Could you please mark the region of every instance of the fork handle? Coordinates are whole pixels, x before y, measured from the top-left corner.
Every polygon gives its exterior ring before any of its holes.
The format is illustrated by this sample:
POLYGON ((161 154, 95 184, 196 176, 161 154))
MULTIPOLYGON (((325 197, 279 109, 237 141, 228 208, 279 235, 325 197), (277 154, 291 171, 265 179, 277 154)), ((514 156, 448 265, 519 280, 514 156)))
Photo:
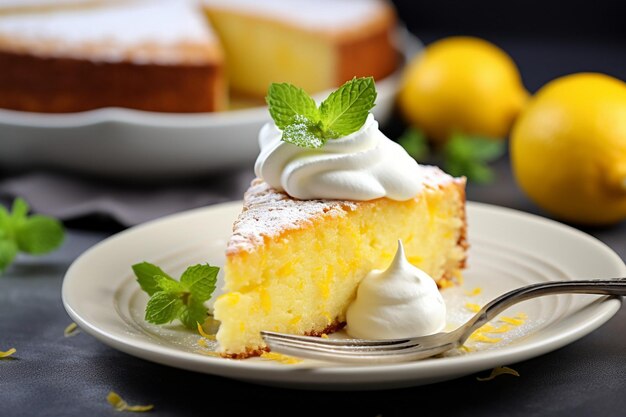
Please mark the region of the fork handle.
POLYGON ((473 332, 494 318, 499 314, 510 307, 522 301, 542 296, 567 293, 592 294, 622 296, 626 296, 626 278, 616 278, 612 279, 557 281, 534 284, 518 288, 502 295, 493 300, 484 306, 470 321, 460 328, 459 341, 462 345, 473 332))

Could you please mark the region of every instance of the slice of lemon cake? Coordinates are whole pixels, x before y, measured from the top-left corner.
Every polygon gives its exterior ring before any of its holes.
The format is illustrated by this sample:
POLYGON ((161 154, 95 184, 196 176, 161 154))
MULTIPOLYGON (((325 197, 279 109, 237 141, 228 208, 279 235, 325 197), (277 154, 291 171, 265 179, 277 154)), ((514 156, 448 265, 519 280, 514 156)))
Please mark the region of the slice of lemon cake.
POLYGON ((414 198, 404 201, 381 198, 365 201, 298 200, 275 190, 262 180, 255 180, 245 195, 243 210, 236 222, 227 250, 225 270, 225 294, 216 300, 214 314, 221 324, 217 337, 223 356, 241 358, 258 354, 266 348, 259 331, 266 330, 297 334, 318 335, 340 329, 345 322, 347 308, 353 299, 360 280, 373 269, 384 269, 389 265, 396 250, 398 238, 404 243, 408 260, 434 278, 440 287, 452 285, 458 280, 466 258, 465 179, 451 177, 435 167, 422 167, 422 190, 414 198))
POLYGON ((356 76, 373 76, 376 80, 385 77, 397 67, 398 53, 393 37, 397 21, 394 8, 389 2, 380 0, 263 0, 203 0, 210 21, 221 40, 225 53, 229 76, 229 84, 235 92, 251 96, 264 97, 271 82, 289 82, 299 86, 310 93, 315 93, 338 86, 356 76))

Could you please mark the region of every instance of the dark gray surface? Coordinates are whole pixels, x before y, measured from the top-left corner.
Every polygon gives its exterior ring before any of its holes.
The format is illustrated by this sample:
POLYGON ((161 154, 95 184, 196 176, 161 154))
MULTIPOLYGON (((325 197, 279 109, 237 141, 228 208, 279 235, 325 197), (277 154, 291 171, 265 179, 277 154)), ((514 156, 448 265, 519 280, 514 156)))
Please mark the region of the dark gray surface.
MULTIPOLYGON (((425 408, 438 411, 438 415, 473 416, 624 416, 626 407, 626 310, 622 308, 614 318, 593 333, 559 350, 525 362, 510 365, 522 375, 518 378, 505 375, 488 382, 479 382, 474 375, 443 383, 393 391, 339 393, 296 391, 259 386, 181 370, 155 364, 123 354, 82 333, 69 338, 63 337, 63 330, 71 321, 62 307, 60 294, 63 275, 70 263, 83 251, 108 235, 103 233, 72 230, 62 250, 43 258, 22 258, 0 281, 0 349, 17 347, 16 359, 0 361, 0 416, 61 416, 118 415, 105 401, 108 390, 115 390, 133 403, 154 403, 156 408, 150 415, 172 416, 219 415, 212 407, 216 402, 229 401, 233 415, 347 415, 370 416, 419 415, 425 408)), ((496 164, 499 173, 497 183, 487 186, 469 186, 468 193, 469 200, 478 200, 531 211, 536 210, 515 187, 504 158, 496 164)), ((626 223, 614 227, 590 232, 614 248, 624 259, 626 255, 626 223)))
MULTIPOLYGON (((67 242, 60 251, 44 258, 21 258, 0 281, 0 350, 17 347, 16 360, 0 360, 0 417, 43 416, 57 417, 118 416, 104 400, 110 389, 116 391, 132 403, 155 403, 154 416, 281 415, 417 416, 422 415, 457 416, 626 416, 626 311, 623 307, 610 321, 589 335, 561 349, 525 362, 510 365, 522 375, 518 378, 506 375, 489 382, 478 382, 474 375, 443 383, 393 391, 336 393, 297 391, 264 387, 176 369, 147 362, 119 352, 82 333, 70 338, 63 338, 63 330, 71 322, 61 303, 62 277, 70 263, 87 248, 109 235, 117 226, 98 217, 70 223, 74 227, 82 227, 70 231, 67 242), (216 403, 228 403, 228 412, 223 414, 214 409, 216 403), (108 232, 85 231, 105 228, 108 232)), ((596 44, 587 41, 566 43, 560 40, 520 41, 502 39, 500 44, 506 47, 521 65, 528 88, 533 92, 544 82, 556 76, 580 70, 604 70, 626 80, 626 55, 622 45, 596 44)), ((513 182, 507 161, 505 157, 496 164, 498 171, 497 182, 488 186, 469 186, 467 198, 541 214, 534 205, 523 196, 513 182)), ((626 222, 610 228, 585 230, 606 243, 626 259, 626 222)), ((240 196, 244 183, 231 184, 223 194, 233 199, 240 196)), ((392 137, 403 129, 402 125, 392 125, 387 128, 392 137)), ((223 180, 218 177, 207 180, 207 186, 221 184, 223 180)), ((423 34, 422 38, 428 42, 433 39, 423 34)), ((246 178, 252 174, 243 172, 241 178, 246 178)))

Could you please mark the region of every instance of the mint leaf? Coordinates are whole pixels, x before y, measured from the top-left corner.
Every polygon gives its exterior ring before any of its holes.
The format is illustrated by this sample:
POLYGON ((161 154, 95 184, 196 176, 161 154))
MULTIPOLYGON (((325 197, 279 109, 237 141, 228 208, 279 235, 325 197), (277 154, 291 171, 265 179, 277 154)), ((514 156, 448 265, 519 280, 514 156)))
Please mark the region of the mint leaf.
POLYGON ((319 112, 315 102, 304 90, 287 83, 272 83, 269 88, 266 100, 269 106, 269 112, 276 125, 279 129, 284 130, 293 123, 296 116, 302 116, 315 123, 319 118, 319 112))
POLYGON ((163 291, 176 294, 181 294, 186 292, 184 286, 180 282, 175 280, 167 276, 157 275, 153 278, 159 291, 163 291))
POLYGON ((423 160, 429 156, 429 146, 425 134, 422 130, 414 128, 408 128, 398 139, 398 143, 405 149, 410 156, 417 160, 423 160))
POLYGON ((488 163, 502 156, 505 151, 505 142, 501 140, 472 136, 464 135, 460 133, 454 133, 447 142, 443 150, 444 158, 444 169, 453 176, 466 176, 469 181, 477 183, 487 183, 493 181, 494 174, 488 163))
POLYGON ((16 256, 18 251, 17 245, 11 240, 7 240, 3 239, 4 240, 0 240, 0 273, 4 272, 8 266, 12 263, 16 256))
POLYGON ((191 296, 187 305, 182 308, 180 312, 179 318, 183 325, 189 329, 196 329, 198 323, 202 324, 206 320, 208 311, 201 301, 196 299, 191 296))
POLYGON ((27 218, 21 218, 15 228, 16 243, 20 251, 35 255, 44 254, 50 252, 60 246, 64 239, 65 235, 63 226, 59 221, 50 217, 39 215, 35 215, 27 218))
POLYGON ((195 299, 201 302, 208 300, 211 296, 216 286, 217 276, 219 271, 218 267, 211 266, 207 264, 199 264, 194 266, 188 267, 181 277, 180 282, 191 294, 195 299))
POLYGON ((150 299, 146 307, 145 320, 150 323, 157 324, 163 324, 168 323, 174 320, 183 306, 184 306, 181 298, 175 294, 164 291, 161 291, 154 294, 150 299))
POLYGON ((7 210, 4 206, 0 206, 0 238, 11 238, 10 223, 11 225, 11 217, 7 210))
POLYGON ((493 170, 487 166, 483 164, 477 163, 467 164, 466 170, 466 174, 468 179, 477 183, 488 183, 493 181, 495 177, 493 170))
POLYGON ((195 329, 198 323, 203 323, 207 316, 208 310, 203 303, 211 297, 215 289, 219 268, 206 264, 200 264, 188 267, 182 275, 179 281, 173 279, 157 266, 147 262, 143 262, 132 266, 138 282, 142 289, 151 296, 146 307, 145 319, 150 323, 159 324, 169 323, 177 317, 184 326, 190 329, 195 329))
POLYGON ((326 139, 318 126, 310 120, 303 116, 298 116, 294 119, 293 123, 285 127, 282 134, 282 140, 300 147, 309 148, 313 149, 322 147, 326 143, 326 139))
POLYGON ((27 215, 29 210, 29 206, 24 199, 17 197, 13 202, 11 216, 14 221, 19 221, 25 219, 27 215))
POLYGON ((277 127, 282 130, 282 140, 300 147, 316 149, 322 147, 328 139, 333 139, 350 134, 360 129, 366 120, 370 110, 374 107, 377 94, 373 77, 361 78, 355 77, 328 96, 318 108, 314 100, 301 89, 287 83, 271 83, 266 100, 269 107, 269 111, 277 127))
POLYGON ((137 281, 142 289, 151 296, 160 290, 156 277, 159 276, 168 278, 174 281, 174 279, 167 274, 160 268, 157 266, 147 262, 142 262, 132 266, 133 271, 137 277, 137 281))
POLYGON ((451 157, 458 159, 486 162, 492 161, 502 156, 505 150, 505 144, 503 140, 484 138, 485 137, 463 135, 457 132, 451 135, 450 139, 446 142, 445 152, 451 157))
POLYGON ((354 78, 329 95, 320 105, 320 113, 323 131, 334 138, 350 134, 360 129, 363 125, 368 115, 370 110, 374 107, 377 94, 373 77, 365 78, 354 78))
POLYGON ((13 202, 10 214, 6 207, 0 206, 0 274, 15 258, 19 250, 32 255, 38 255, 48 253, 60 246, 64 239, 65 233, 62 223, 55 219, 47 216, 39 215, 28 216, 29 207, 25 200, 18 197, 13 202))

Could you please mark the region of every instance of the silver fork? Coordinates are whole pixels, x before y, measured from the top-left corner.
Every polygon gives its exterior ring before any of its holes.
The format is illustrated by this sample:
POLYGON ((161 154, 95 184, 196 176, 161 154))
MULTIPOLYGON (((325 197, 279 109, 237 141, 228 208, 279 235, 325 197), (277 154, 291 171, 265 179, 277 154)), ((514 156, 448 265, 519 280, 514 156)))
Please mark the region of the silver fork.
POLYGON ((266 331, 260 333, 271 351, 298 357, 346 363, 385 363, 411 361, 430 357, 461 346, 473 332, 510 307, 522 301, 541 296, 566 293, 593 294, 621 296, 626 295, 626 278, 617 278, 613 279, 555 281, 524 286, 506 293, 487 303, 483 308, 464 324, 453 331, 439 333, 427 336, 387 340, 341 339, 329 339, 316 337, 292 335, 266 331))

